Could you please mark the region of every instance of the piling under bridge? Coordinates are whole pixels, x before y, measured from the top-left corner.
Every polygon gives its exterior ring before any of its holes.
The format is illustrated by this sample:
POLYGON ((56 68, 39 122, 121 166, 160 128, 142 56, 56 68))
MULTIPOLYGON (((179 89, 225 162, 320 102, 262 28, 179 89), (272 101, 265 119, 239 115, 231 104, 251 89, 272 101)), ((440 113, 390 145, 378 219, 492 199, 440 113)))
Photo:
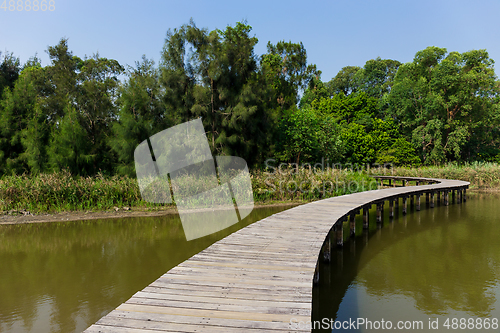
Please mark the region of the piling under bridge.
POLYGON ((376 176, 381 186, 385 188, 325 199, 299 206, 268 217, 242 229, 215 243, 172 269, 87 329, 86 333, 105 332, 145 333, 163 332, 310 332, 305 324, 311 321, 313 285, 319 280, 319 261, 329 261, 332 246, 344 246, 343 224, 348 222, 350 233, 354 237, 356 214, 363 214, 363 228, 367 230, 369 223, 369 210, 375 205, 377 223, 381 223, 384 203, 389 201, 389 217, 393 217, 395 208, 401 208, 404 215, 408 210, 408 204, 419 210, 423 196, 430 207, 465 202, 469 183, 464 181, 408 177, 376 176))

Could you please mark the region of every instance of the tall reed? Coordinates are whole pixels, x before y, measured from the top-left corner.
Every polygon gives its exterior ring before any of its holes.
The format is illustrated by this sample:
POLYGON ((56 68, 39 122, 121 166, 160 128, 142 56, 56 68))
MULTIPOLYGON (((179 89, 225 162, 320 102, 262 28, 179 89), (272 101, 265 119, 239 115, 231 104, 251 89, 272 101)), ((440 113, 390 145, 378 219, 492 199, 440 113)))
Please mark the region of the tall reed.
POLYGON ((456 163, 451 163, 441 166, 431 166, 415 168, 397 167, 391 169, 390 174, 398 176, 426 177, 430 178, 453 179, 467 181, 471 183, 471 189, 487 189, 500 188, 500 165, 496 163, 486 162, 472 162, 460 164, 456 163))

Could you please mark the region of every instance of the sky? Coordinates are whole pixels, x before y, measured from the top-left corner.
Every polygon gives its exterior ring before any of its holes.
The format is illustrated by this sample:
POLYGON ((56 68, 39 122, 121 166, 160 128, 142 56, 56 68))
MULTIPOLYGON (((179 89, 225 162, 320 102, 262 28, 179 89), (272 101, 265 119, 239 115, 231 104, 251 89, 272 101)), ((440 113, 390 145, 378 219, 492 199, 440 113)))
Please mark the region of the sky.
POLYGON ((192 18, 198 27, 211 30, 224 28, 245 20, 252 28, 252 34, 260 40, 254 51, 256 55, 265 54, 268 41, 274 44, 282 40, 303 43, 307 51, 308 63, 315 64, 322 73, 322 81, 329 81, 345 66, 363 66, 366 61, 378 57, 411 63, 416 52, 430 46, 444 47, 449 51, 463 52, 474 49, 486 49, 492 59, 500 62, 500 0, 471 1, 457 0, 421 0, 417 1, 393 0, 294 1, 259 0, 249 1, 210 1, 204 0, 178 1, 164 0, 122 1, 110 0, 52 0, 53 10, 9 11, 9 0, 0 0, 0 53, 13 52, 23 63, 37 53, 43 65, 49 65, 50 61, 46 51, 48 47, 55 45, 63 38, 67 38, 70 51, 82 58, 98 53, 102 57, 114 59, 124 66, 140 61, 143 54, 158 63, 168 29, 178 28, 192 18))

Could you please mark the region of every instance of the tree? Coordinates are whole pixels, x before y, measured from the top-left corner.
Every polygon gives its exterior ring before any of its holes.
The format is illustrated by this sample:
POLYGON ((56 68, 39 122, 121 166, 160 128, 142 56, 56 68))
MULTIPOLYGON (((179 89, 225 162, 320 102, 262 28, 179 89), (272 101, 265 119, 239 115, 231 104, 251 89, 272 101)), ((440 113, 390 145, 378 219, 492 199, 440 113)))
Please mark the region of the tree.
POLYGON ((47 156, 46 149, 50 133, 50 129, 46 115, 39 103, 35 103, 34 107, 27 121, 26 127, 21 130, 20 135, 20 140, 23 147, 23 151, 20 155, 20 159, 28 166, 31 173, 37 174, 47 170, 47 156))
POLYGON ((333 93, 337 94, 342 93, 346 96, 350 94, 358 91, 360 84, 356 75, 361 69, 360 67, 356 66, 346 66, 341 69, 337 74, 328 84, 333 93))
POLYGON ((361 124, 369 125, 377 112, 377 99, 369 96, 363 92, 356 93, 345 96, 343 92, 331 96, 331 98, 323 98, 315 100, 311 103, 311 106, 323 114, 328 114, 338 119, 339 122, 346 123, 357 122, 361 124))
POLYGON ((46 86, 45 81, 45 70, 38 67, 31 67, 24 70, 16 81, 12 90, 7 86, 4 92, 3 98, 0 102, 0 172, 5 173, 16 173, 29 172, 32 166, 36 172, 42 171, 43 167, 40 163, 44 162, 43 148, 41 148, 47 141, 48 134, 44 132, 49 130, 46 124, 49 119, 42 98, 42 93, 46 86))
POLYGON ((305 90, 303 95, 299 103, 299 108, 310 107, 313 101, 321 99, 327 99, 332 97, 336 94, 332 91, 331 85, 323 83, 319 78, 312 78, 309 84, 309 87, 305 90))
POLYGON ((35 56, 26 63, 13 87, 6 87, 0 103, 0 172, 16 173, 29 172, 36 173, 46 171, 52 166, 59 169, 65 167, 60 163, 69 162, 73 171, 80 174, 93 174, 103 170, 109 170, 113 161, 113 157, 107 144, 107 138, 111 123, 116 119, 115 102, 115 91, 118 84, 118 76, 122 70, 118 62, 97 56, 83 60, 75 56, 69 51, 66 39, 61 39, 57 45, 47 48, 52 64, 42 68, 39 59, 35 56), (85 134, 84 142, 88 151, 76 155, 94 156, 92 168, 87 165, 80 172, 72 167, 85 164, 71 162, 71 158, 67 158, 57 152, 57 144, 68 145, 69 141, 60 137, 69 137, 69 124, 78 124, 82 126, 85 134), (49 138, 51 147, 48 151, 49 138), (67 117, 71 111, 71 119, 67 117), (63 129, 63 124, 67 129, 63 129))
POLYGON ((0 51, 0 57, 1 61, 0 66, 0 99, 1 99, 4 89, 8 87, 8 88, 12 89, 16 80, 18 79, 21 69, 20 62, 19 58, 14 57, 13 53, 8 52, 4 55, 2 60, 2 54, 0 51))
POLYGON ((69 51, 68 44, 68 40, 63 38, 54 46, 49 46, 47 52, 51 61, 51 65, 45 68, 48 83, 44 92, 46 98, 45 102, 50 113, 49 117, 54 122, 63 117, 68 102, 75 104, 77 92, 77 71, 82 65, 83 61, 79 57, 75 56, 69 51))
POLYGON ((492 139, 491 134, 497 131, 499 118, 498 96, 499 88, 493 68, 493 62, 485 50, 475 50, 462 53, 454 52, 448 54, 445 48, 429 47, 417 53, 413 62, 402 65, 397 72, 391 92, 386 99, 389 105, 389 112, 401 125, 404 132, 419 149, 419 153, 426 164, 435 164, 451 160, 474 159, 483 149, 499 143, 492 139))
POLYGON ((297 169, 301 160, 307 162, 312 161, 316 154, 319 147, 319 138, 320 129, 318 115, 313 108, 306 108, 302 109, 292 108, 286 112, 280 123, 279 128, 280 137, 277 155, 280 160, 286 162, 292 162, 297 164, 297 169))
POLYGON ((165 90, 165 107, 166 117, 173 120, 174 124, 201 117, 213 154, 222 155, 235 155, 245 158, 250 165, 263 160, 263 155, 269 151, 268 146, 272 143, 273 125, 276 120, 275 107, 271 101, 277 97, 269 92, 269 66, 258 66, 254 48, 258 40, 251 35, 251 27, 245 23, 238 22, 234 27, 229 26, 224 30, 214 30, 200 29, 192 22, 168 33, 160 65, 162 86, 165 90))
POLYGON ((373 136, 366 132, 366 126, 353 122, 343 126, 340 138, 344 148, 344 152, 343 161, 347 163, 356 164, 370 164, 375 162, 376 156, 376 145, 373 136))
POLYGON ((118 77, 124 70, 122 66, 115 60, 101 57, 96 53, 93 57, 82 60, 79 64, 76 79, 76 83, 74 101, 74 106, 80 117, 79 119, 85 131, 87 139, 90 143, 91 149, 90 155, 97 156, 93 161, 93 169, 90 173, 97 173, 101 170, 111 170, 114 163, 115 162, 108 145, 108 141, 110 132, 117 115, 117 108, 115 102, 117 97, 118 81, 118 77))
POLYGON ((68 102, 65 111, 65 116, 59 122, 52 132, 51 139, 48 149, 48 158, 52 169, 57 171, 68 169, 72 174, 85 175, 93 174, 95 172, 93 166, 97 155, 92 153, 93 146, 88 144, 88 134, 82 125, 83 119, 76 109, 68 102))
POLYGON ((372 59, 367 61, 362 69, 357 71, 355 74, 355 80, 360 90, 365 91, 370 97, 381 98, 385 94, 390 92, 396 74, 401 63, 399 61, 377 57, 376 59, 372 59))
POLYGON ((269 74, 273 75, 274 81, 272 85, 276 92, 277 101, 282 109, 287 109, 297 104, 298 100, 299 92, 307 88, 313 78, 320 79, 321 71, 317 70, 316 65, 307 65, 307 55, 306 50, 302 42, 296 43, 281 41, 274 45, 268 42, 267 47, 268 53, 262 56, 261 63, 270 69, 269 74))
POLYGON ((136 62, 135 68, 129 66, 128 73, 128 79, 120 88, 120 95, 118 102, 120 109, 118 116, 118 121, 113 123, 112 128, 113 135, 109 140, 110 145, 117 156, 119 163, 117 168, 120 173, 132 176, 135 170, 134 161, 134 151, 138 144, 147 139, 152 135, 167 128, 171 125, 165 117, 165 109, 162 100, 162 94, 159 82, 159 71, 154 65, 154 61, 148 60, 144 55, 141 62, 136 62))
POLYGON ((419 165, 420 161, 412 145, 400 133, 397 125, 391 120, 383 120, 374 118, 370 129, 366 126, 353 122, 348 124, 342 128, 341 137, 342 143, 344 147, 344 161, 353 164, 368 164, 379 163, 377 164, 391 163, 395 165, 419 165))
POLYGON ((186 49, 188 42, 186 34, 190 26, 184 25, 180 29, 168 30, 163 49, 159 68, 160 72, 159 81, 161 88, 165 91, 162 96, 165 109, 165 117, 169 118, 172 124, 179 124, 185 122, 194 118, 195 116, 191 109, 194 104, 194 89, 196 81, 195 74, 195 69, 191 62, 190 57, 186 49))

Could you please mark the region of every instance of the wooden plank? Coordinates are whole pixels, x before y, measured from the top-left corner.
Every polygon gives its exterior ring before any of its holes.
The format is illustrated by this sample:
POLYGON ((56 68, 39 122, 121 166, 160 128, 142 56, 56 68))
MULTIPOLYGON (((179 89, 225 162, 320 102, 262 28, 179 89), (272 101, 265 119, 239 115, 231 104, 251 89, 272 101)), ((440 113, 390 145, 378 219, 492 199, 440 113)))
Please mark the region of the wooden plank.
POLYGON ((214 304, 214 300, 217 305, 226 304, 248 306, 270 306, 280 308, 292 308, 311 309, 311 303, 309 300, 300 302, 286 302, 274 300, 275 301, 265 300, 260 300, 240 298, 231 298, 216 296, 218 297, 195 295, 196 296, 177 295, 161 293, 147 292, 142 291, 134 294, 134 299, 152 299, 170 301, 197 302, 201 303, 214 304))
POLYGON ((283 323, 289 323, 291 318, 306 322, 310 320, 310 316, 301 316, 289 313, 285 314, 253 313, 249 313, 233 311, 219 311, 200 309, 174 308, 162 306, 144 305, 124 303, 115 310, 124 311, 145 313, 168 314, 172 315, 189 316, 207 318, 232 319, 247 320, 283 323))
MULTIPOLYGON (((147 321, 165 322, 166 323, 209 325, 220 327, 231 327, 243 329, 260 329, 281 331, 284 329, 277 327, 282 325, 277 325, 273 322, 265 321, 257 321, 234 319, 225 319, 206 317, 183 316, 164 314, 134 312, 122 311, 113 311, 108 317, 121 318, 128 318, 147 321)), ((288 332, 288 329, 284 330, 288 332)))
POLYGON ((191 288, 179 288, 157 287, 147 286, 147 287, 135 294, 134 297, 139 293, 146 292, 161 294, 184 296, 191 295, 203 297, 224 298, 254 300, 265 300, 285 302, 296 303, 294 302, 303 303, 311 302, 310 295, 294 295, 282 293, 270 293, 267 291, 258 291, 251 289, 239 290, 224 288, 220 288, 216 290, 204 288, 200 288, 195 290, 191 288))

